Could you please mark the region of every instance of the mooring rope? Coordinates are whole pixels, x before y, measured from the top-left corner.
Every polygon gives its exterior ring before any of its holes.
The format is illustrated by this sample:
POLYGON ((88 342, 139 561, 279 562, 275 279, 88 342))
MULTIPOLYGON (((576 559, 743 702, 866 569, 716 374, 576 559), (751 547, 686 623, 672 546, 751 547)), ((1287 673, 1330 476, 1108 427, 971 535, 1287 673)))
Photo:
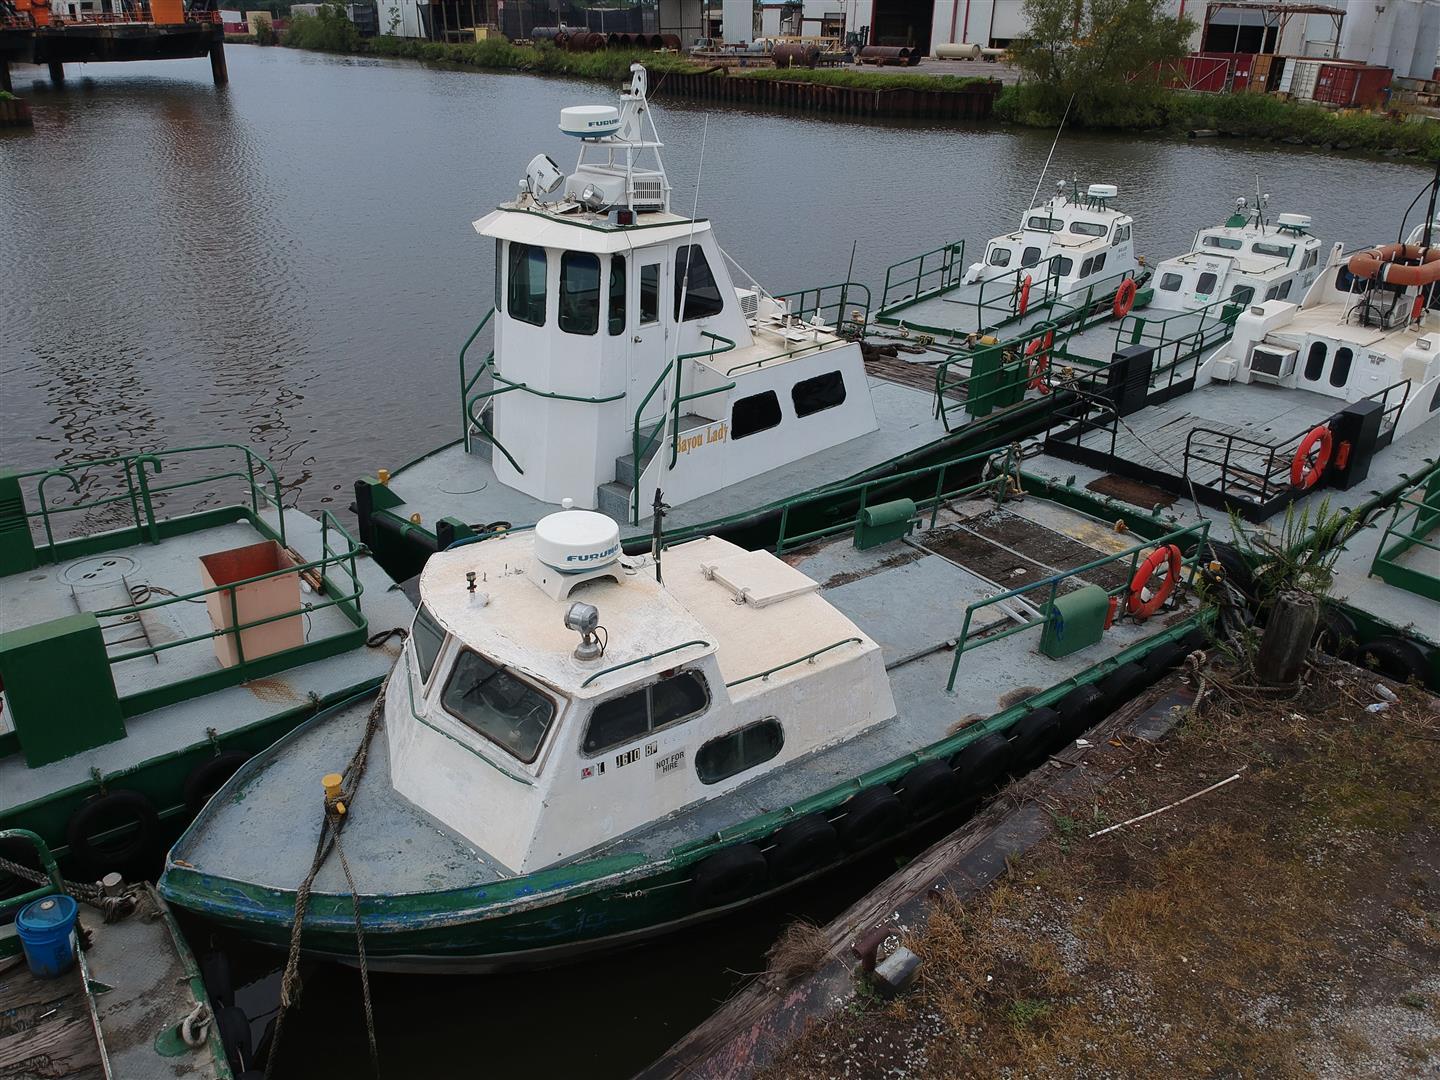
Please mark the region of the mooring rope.
MULTIPOLYGON (((61 878, 62 890, 76 899, 102 912, 106 923, 114 923, 134 911, 138 903, 135 886, 130 886, 115 895, 108 895, 99 884, 80 883, 61 878)), ((8 859, 0 858, 0 869, 23 881, 38 885, 50 884, 50 878, 45 874, 8 859)))
POLYGON ((282 979, 280 998, 272 1039, 265 1066, 265 1078, 270 1079, 277 1059, 283 1024, 289 1008, 298 997, 300 990, 299 968, 301 933, 314 882, 332 850, 338 850, 353 904, 368 1038, 372 1063, 378 1077, 378 1061, 368 971, 358 893, 348 863, 340 846, 340 833, 353 808, 353 803, 365 771, 372 739, 381 725, 388 681, 388 677, 367 718, 365 731, 359 744, 342 774, 342 792, 338 797, 325 799, 322 824, 310 870, 297 889, 289 949, 282 979))

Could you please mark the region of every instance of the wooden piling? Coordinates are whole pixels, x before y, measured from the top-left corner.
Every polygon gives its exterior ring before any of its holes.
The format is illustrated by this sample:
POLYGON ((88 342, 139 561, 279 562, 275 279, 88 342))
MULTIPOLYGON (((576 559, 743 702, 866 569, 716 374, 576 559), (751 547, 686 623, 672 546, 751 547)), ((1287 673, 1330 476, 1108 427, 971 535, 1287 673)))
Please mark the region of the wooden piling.
POLYGON ((50 61, 48 64, 48 71, 51 82, 56 86, 62 85, 64 81, 64 70, 63 63, 56 61, 50 61))
POLYGON ((13 88, 9 64, 7 61, 0 60, 0 91, 9 92, 13 92, 13 88))
POLYGON ((1278 597, 1266 626, 1255 663, 1256 673, 1262 684, 1278 687, 1293 686, 1297 683, 1316 631, 1319 612, 1318 601, 1312 594, 1287 590, 1278 597))
POLYGON ((225 56, 223 39, 217 39, 212 44, 209 53, 214 86, 224 86, 228 84, 228 70, 225 56))

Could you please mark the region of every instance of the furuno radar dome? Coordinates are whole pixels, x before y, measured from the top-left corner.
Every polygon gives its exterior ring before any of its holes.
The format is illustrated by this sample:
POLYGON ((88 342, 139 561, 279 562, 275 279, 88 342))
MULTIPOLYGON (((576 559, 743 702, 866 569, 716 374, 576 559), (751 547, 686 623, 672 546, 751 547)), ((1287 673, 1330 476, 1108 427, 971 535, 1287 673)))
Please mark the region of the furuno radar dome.
POLYGON ((584 139, 601 138, 612 135, 619 131, 621 124, 620 110, 612 106, 588 105, 563 108, 560 114, 559 128, 563 133, 584 139))
POLYGON ((564 510, 542 517, 535 527, 533 576, 537 584, 556 600, 564 599, 579 582, 607 576, 620 581, 618 561, 621 554, 619 525, 608 516, 594 511, 569 509, 564 510))

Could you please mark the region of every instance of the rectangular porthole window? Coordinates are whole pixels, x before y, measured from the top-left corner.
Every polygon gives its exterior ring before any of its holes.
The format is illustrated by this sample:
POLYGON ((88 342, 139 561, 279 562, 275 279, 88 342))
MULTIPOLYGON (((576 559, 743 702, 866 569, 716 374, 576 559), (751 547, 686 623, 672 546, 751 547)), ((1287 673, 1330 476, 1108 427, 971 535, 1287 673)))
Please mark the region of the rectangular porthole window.
POLYGON ((1081 266, 1078 277, 1083 278, 1089 276, 1092 270, 1093 262, 1093 257, 1085 259, 1081 266))
POLYGON ((774 391, 765 391, 763 393, 740 399, 732 406, 731 423, 731 439, 740 439, 777 426, 781 423, 781 412, 778 402, 778 397, 774 391))
POLYGON ((846 400, 846 391, 842 374, 839 370, 797 382, 792 388, 792 400, 797 417, 805 417, 821 411, 841 405, 846 400))
POLYGON ((1212 272, 1205 272, 1200 275, 1196 284, 1196 293, 1199 295, 1210 295, 1216 287, 1217 281, 1217 275, 1212 272))
POLYGON ((639 321, 641 325, 652 324, 659 320, 660 263, 642 264, 640 271, 639 321))
POLYGON ((1106 225, 1081 221, 1073 221, 1069 227, 1069 231, 1075 234, 1093 237, 1104 237, 1108 230, 1106 225))
POLYGON ((715 784, 774 758, 784 746, 783 730, 777 718, 770 717, 705 743, 694 756, 698 777, 703 784, 715 784))
POLYGON ((1242 239, 1223 236, 1205 236, 1202 241, 1202 245, 1206 247, 1224 250, 1240 250, 1243 246, 1242 239))
POLYGON ((1255 295, 1255 288, 1250 286, 1237 285, 1232 290, 1230 300, 1237 304, 1247 307, 1255 295))
POLYGON ((1022 267, 1033 267, 1039 263, 1041 254, 1039 246, 1027 246, 1022 253, 1022 267))
POLYGON ((1287 279, 1281 286, 1277 295, 1277 299, 1286 300, 1290 296, 1293 279, 1287 279))
POLYGON ((613 255, 610 262, 608 327, 609 335, 614 336, 624 333, 626 320, 626 258, 622 255, 613 255))
POLYGON ((1308 352, 1304 372, 1304 378, 1309 381, 1319 381, 1323 372, 1327 355, 1327 347, 1325 343, 1317 341, 1312 344, 1308 352))
POLYGON ((565 252, 561 255, 559 327, 563 332, 580 335, 593 335, 597 332, 600 306, 600 269, 598 256, 589 253, 565 252))
POLYGON ((1255 254, 1280 258, 1288 261, 1295 251, 1293 245, 1287 245, 1263 242, 1258 241, 1253 243, 1251 249, 1255 254))
POLYGON ((708 689, 703 678, 694 671, 686 671, 649 685, 596 704, 582 743, 582 752, 588 755, 597 754, 643 737, 656 730, 694 717, 704 712, 709 703, 708 689))
POLYGON ((426 607, 420 606, 412 625, 410 639, 414 649, 422 683, 428 681, 445 638, 445 631, 436 621, 426 607))
POLYGON ((1344 386, 1347 382, 1353 358, 1353 351, 1347 347, 1342 347, 1337 350, 1330 374, 1329 381, 1332 386, 1338 388, 1344 386))
POLYGON ((499 746, 523 762, 533 763, 555 714, 555 705, 550 699, 521 679, 472 650, 465 649, 457 660, 442 695, 441 703, 446 712, 470 729, 499 746))
POLYGON ((989 264, 993 266, 1002 267, 1008 266, 1011 258, 1011 252, 1008 248, 997 246, 991 250, 989 257, 989 264))
POLYGON ((1163 291, 1178 291, 1182 283, 1182 275, 1175 273, 1165 273, 1161 278, 1159 287, 1163 291))
POLYGON ((1039 215, 1028 217, 1027 226, 1031 230, 1050 232, 1058 231, 1062 226, 1062 220, 1039 215))
POLYGON ((675 318, 679 321, 688 321, 718 315, 723 309, 723 303, 717 282, 700 245, 686 245, 677 249, 675 271, 675 318), (682 291, 684 295, 684 311, 682 320, 681 309, 682 291))
POLYGON ((519 321, 542 327, 546 319, 546 291, 547 259, 545 249, 517 242, 510 242, 507 264, 508 299, 507 308, 510 317, 519 321))
POLYGON ((1074 268, 1074 260, 1069 257, 1060 256, 1054 260, 1054 273, 1060 277, 1065 277, 1070 275, 1074 268))
POLYGON ((1106 261, 1106 253, 1102 252, 1094 256, 1094 263, 1092 268, 1092 272, 1097 273, 1103 269, 1106 261))

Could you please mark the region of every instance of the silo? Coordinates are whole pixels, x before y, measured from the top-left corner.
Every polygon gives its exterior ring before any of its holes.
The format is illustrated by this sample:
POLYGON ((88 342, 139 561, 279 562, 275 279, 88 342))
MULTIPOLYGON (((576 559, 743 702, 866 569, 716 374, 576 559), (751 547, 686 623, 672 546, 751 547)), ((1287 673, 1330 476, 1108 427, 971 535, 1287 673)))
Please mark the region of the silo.
POLYGON ((1393 9, 1394 21, 1385 55, 1371 62, 1391 68, 1398 74, 1409 76, 1415 46, 1419 38, 1424 0, 1391 0, 1387 7, 1387 16, 1393 9))
POLYGON ((1423 0, 1419 28, 1407 69, 1402 71, 1397 65, 1396 74, 1418 79, 1431 79, 1437 64, 1437 55, 1440 51, 1440 0, 1423 0))

